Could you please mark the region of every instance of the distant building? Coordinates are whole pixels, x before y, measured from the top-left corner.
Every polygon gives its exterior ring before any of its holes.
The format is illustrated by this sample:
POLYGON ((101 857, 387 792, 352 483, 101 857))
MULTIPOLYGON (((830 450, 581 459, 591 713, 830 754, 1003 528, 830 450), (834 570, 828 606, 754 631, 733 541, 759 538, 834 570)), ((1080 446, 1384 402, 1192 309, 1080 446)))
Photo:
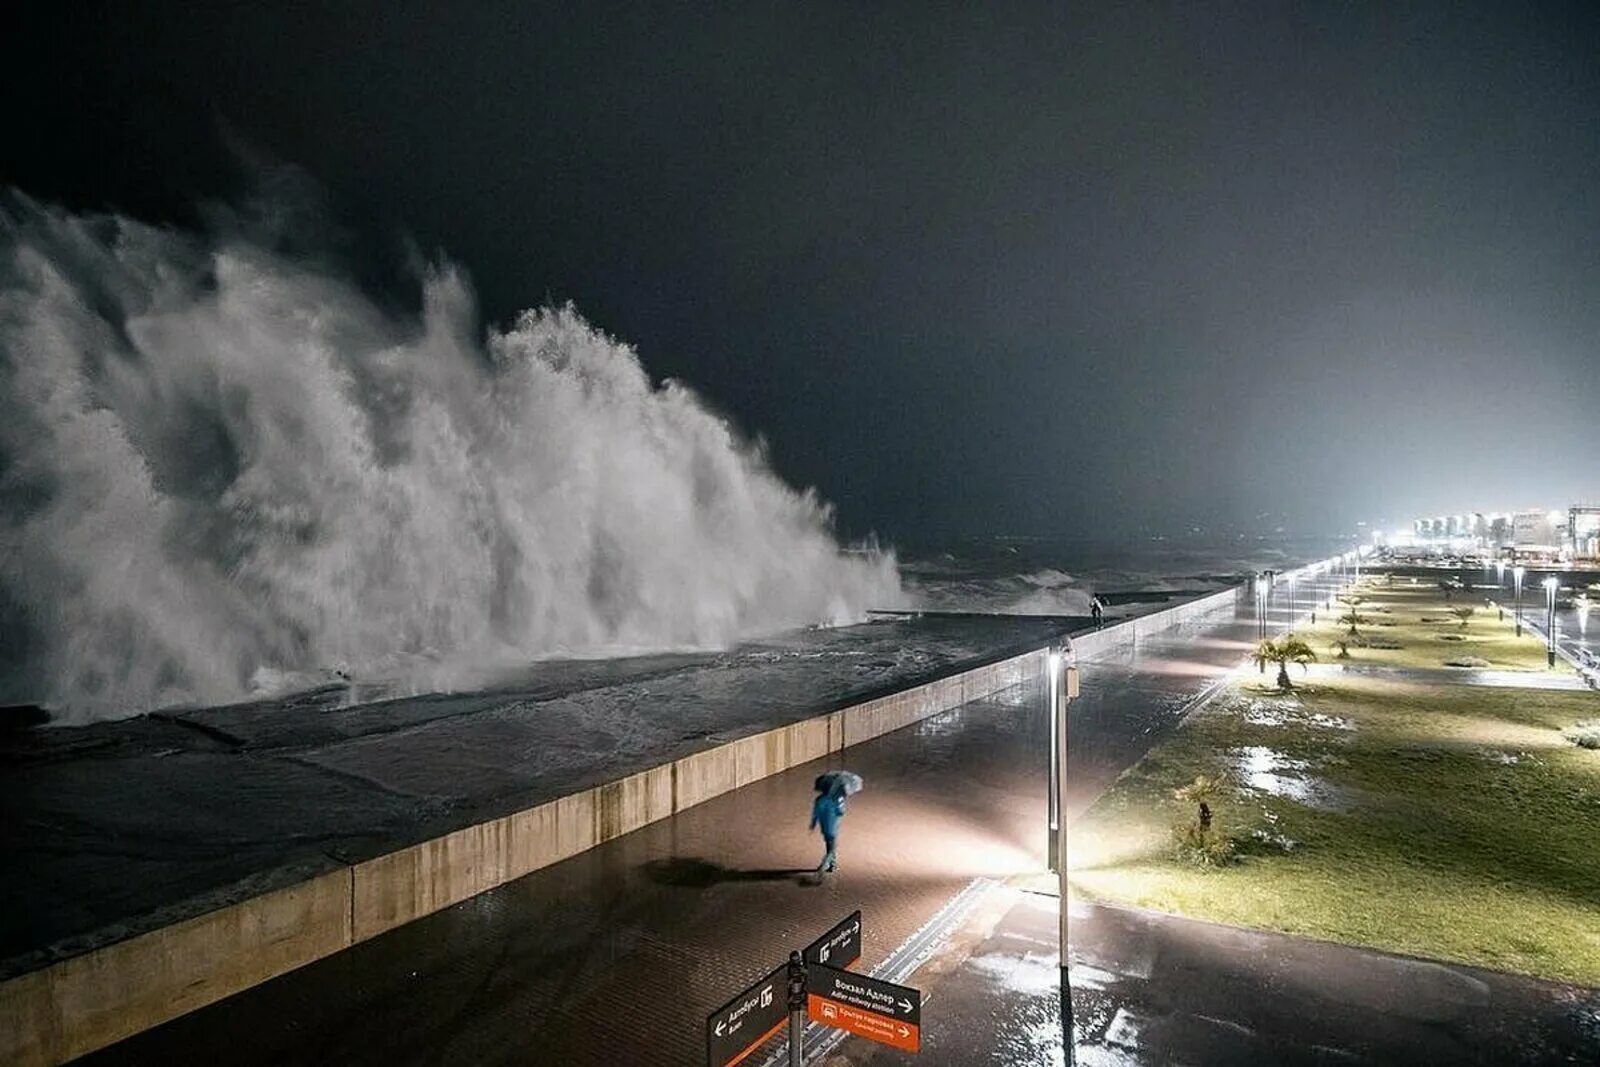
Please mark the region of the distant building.
POLYGON ((1567 510, 1567 546, 1574 558, 1591 560, 1600 559, 1600 507, 1588 506, 1573 506, 1567 510))
POLYGON ((1513 545, 1519 549, 1558 549, 1564 539, 1558 532, 1556 525, 1551 519, 1551 512, 1543 510, 1528 510, 1514 513, 1512 519, 1513 545))

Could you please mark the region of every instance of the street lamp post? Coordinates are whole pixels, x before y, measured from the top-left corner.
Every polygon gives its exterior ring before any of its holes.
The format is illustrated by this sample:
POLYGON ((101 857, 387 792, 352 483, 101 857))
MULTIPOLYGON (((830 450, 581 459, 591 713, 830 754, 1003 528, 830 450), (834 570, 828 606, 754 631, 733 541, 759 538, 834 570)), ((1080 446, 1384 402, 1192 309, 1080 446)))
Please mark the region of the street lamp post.
POLYGON ((1061 690, 1063 655, 1057 649, 1051 649, 1046 656, 1048 730, 1050 738, 1047 787, 1047 868, 1060 871, 1060 857, 1058 851, 1061 823, 1061 799, 1060 790, 1063 775, 1059 760, 1062 747, 1059 735, 1062 723, 1061 708, 1061 690))
POLYGON ((1267 599, 1266 572, 1256 574, 1255 583, 1255 593, 1258 640, 1264 640, 1266 636, 1265 612, 1267 599))
POLYGON ((1064 792, 1068 730, 1067 707, 1079 695, 1080 685, 1075 656, 1069 642, 1064 648, 1049 650, 1046 659, 1047 683, 1047 705, 1050 739, 1049 779, 1047 785, 1048 867, 1064 873, 1066 865, 1066 826, 1064 792))
POLYGON ((1547 666, 1552 669, 1555 667, 1556 653, 1556 600, 1559 584, 1558 578, 1552 575, 1546 578, 1543 583, 1547 593, 1547 666))
POLYGON ((1066 772, 1068 761, 1068 705, 1080 694, 1080 678, 1070 643, 1062 650, 1051 650, 1047 656, 1049 702, 1051 717, 1050 850, 1058 880, 1058 937, 1061 1016, 1066 1063, 1075 1063, 1069 964, 1069 898, 1070 853, 1064 797, 1066 772))
POLYGON ((1520 564, 1512 569, 1515 600, 1514 614, 1515 622, 1515 635, 1519 637, 1522 635, 1521 608, 1521 596, 1523 581, 1526 572, 1526 568, 1520 564))

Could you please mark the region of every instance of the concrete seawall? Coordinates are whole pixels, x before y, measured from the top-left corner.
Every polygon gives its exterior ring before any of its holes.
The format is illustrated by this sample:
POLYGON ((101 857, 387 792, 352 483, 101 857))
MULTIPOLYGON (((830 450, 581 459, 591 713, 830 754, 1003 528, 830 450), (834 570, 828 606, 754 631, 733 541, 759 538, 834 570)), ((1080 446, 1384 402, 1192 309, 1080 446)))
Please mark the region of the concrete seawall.
POLYGON ((1139 639, 1221 610, 1232 609, 1247 602, 1250 590, 1244 586, 1234 587, 1157 612, 1109 624, 1100 630, 1071 636, 1072 649, 1080 658, 1093 655, 1123 644, 1133 643, 1139 639))
MULTIPOLYGON (((1040 648, 797 722, 725 741, 665 764, 499 818, 480 822, 362 862, 338 865, 310 879, 52 964, 0 984, 0 1064, 54 1064, 80 1056, 552 864, 727 792, 1036 678, 1043 671, 1047 649, 1040 648)), ((1247 592, 1230 590, 1071 638, 1078 656, 1086 656, 1219 610, 1232 610, 1247 592)))

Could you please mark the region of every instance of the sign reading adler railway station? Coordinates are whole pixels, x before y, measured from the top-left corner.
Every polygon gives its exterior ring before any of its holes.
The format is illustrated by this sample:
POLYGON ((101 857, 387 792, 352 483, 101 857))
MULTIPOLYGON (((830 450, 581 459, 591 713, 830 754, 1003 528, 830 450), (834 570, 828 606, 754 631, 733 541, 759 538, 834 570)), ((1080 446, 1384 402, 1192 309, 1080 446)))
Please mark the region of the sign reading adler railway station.
POLYGON ((858 909, 771 973, 707 1017, 707 1060, 709 1067, 730 1067, 744 1060, 782 1029, 791 1010, 795 1020, 790 1034, 798 1034, 803 1012, 813 1021, 909 1052, 919 1052, 921 991, 844 969, 859 961, 862 945, 861 913, 858 909))
POLYGON ((920 1051, 920 990, 813 962, 807 966, 807 1016, 814 1021, 910 1052, 920 1051))

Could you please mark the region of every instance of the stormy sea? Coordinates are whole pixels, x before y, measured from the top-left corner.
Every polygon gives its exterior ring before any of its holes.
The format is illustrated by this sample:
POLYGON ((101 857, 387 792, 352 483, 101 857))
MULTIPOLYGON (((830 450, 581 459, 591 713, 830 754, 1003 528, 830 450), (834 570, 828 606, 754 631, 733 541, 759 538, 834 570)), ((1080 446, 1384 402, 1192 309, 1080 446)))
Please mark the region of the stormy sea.
MULTIPOLYGON (((638 353, 568 305, 534 307, 504 326, 482 322, 468 278, 443 258, 417 266, 415 307, 369 295, 332 256, 313 253, 273 200, 211 211, 206 228, 190 232, 113 214, 68 212, 12 193, 0 201, 0 704, 61 725, 123 718, 154 710, 254 703, 336 692, 341 705, 419 693, 462 693, 537 677, 542 665, 712 653, 824 630, 833 654, 847 655, 855 629, 872 646, 874 612, 973 612, 1082 617, 1097 593, 1113 617, 1218 588, 1250 570, 1321 557, 1327 546, 1238 537, 1075 542, 999 536, 902 547, 840 543, 827 502, 780 479, 758 444, 706 406, 686 383, 652 379, 638 353)), ((817 641, 797 636, 786 646, 810 656, 817 641)))

